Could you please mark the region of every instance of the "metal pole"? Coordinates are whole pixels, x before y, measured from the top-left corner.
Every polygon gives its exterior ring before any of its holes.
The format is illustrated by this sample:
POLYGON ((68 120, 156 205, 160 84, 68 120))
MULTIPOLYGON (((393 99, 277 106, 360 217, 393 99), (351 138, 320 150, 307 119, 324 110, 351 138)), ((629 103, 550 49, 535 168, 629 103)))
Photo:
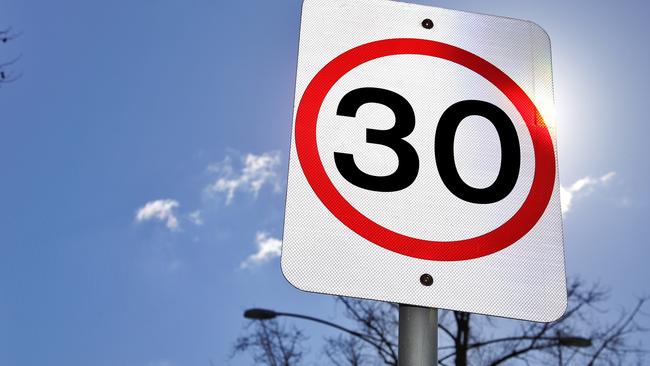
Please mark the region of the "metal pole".
POLYGON ((438 314, 437 309, 399 304, 399 321, 398 366, 433 366, 437 365, 437 351, 438 314))

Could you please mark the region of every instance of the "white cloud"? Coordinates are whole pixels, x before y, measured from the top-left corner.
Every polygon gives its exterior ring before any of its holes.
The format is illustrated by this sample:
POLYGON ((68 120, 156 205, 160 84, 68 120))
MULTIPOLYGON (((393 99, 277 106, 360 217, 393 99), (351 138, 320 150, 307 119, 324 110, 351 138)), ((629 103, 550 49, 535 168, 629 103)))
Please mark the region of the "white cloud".
POLYGON ((136 222, 142 222, 152 220, 164 222, 167 228, 174 231, 179 229, 179 222, 173 210, 178 207, 179 203, 175 200, 169 199, 161 199, 159 200, 151 201, 147 203, 136 212, 136 222))
POLYGON ((256 237, 256 243, 258 248, 257 252, 249 256, 245 261, 240 264, 240 268, 248 268, 267 262, 273 258, 279 257, 281 253, 281 240, 270 236, 265 232, 257 232, 256 237))
POLYGON ((248 153, 242 160, 243 167, 237 173, 234 169, 231 158, 227 157, 220 163, 209 165, 208 170, 216 173, 220 176, 215 181, 205 189, 209 194, 222 193, 226 193, 226 205, 231 204, 237 191, 251 192, 256 198, 264 185, 268 184, 273 186, 276 191, 280 191, 280 184, 278 179, 277 170, 280 163, 280 156, 279 152, 269 152, 258 155, 248 153))
POLYGON ((204 220, 203 219, 201 210, 197 210, 192 212, 188 215, 189 220, 194 224, 198 226, 200 226, 204 224, 204 220))
POLYGON ((561 202, 562 214, 565 215, 570 211, 573 205, 574 201, 577 197, 586 196, 592 193, 597 186, 605 184, 612 180, 616 174, 615 172, 610 172, 598 178, 592 178, 587 176, 578 180, 568 187, 560 186, 561 202))

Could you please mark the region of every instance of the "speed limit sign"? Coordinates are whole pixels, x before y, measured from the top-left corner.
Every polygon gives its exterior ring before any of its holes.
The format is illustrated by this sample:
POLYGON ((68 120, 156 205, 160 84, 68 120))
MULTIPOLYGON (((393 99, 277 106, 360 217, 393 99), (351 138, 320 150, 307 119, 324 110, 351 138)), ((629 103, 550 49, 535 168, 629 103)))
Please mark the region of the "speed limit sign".
POLYGON ((562 316, 567 303, 553 103, 550 43, 547 34, 536 24, 525 21, 380 0, 305 0, 303 5, 282 254, 282 272, 293 286, 310 291, 539 321, 550 321, 562 316))

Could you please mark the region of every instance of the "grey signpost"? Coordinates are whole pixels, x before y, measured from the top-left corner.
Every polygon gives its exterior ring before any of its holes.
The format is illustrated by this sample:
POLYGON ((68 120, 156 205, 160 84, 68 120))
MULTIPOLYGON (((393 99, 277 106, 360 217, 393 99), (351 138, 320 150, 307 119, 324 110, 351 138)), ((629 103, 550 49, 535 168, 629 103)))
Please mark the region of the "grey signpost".
POLYGON ((429 308, 400 304, 399 309, 398 366, 428 366, 437 365, 437 344, 438 312, 436 308, 429 308))

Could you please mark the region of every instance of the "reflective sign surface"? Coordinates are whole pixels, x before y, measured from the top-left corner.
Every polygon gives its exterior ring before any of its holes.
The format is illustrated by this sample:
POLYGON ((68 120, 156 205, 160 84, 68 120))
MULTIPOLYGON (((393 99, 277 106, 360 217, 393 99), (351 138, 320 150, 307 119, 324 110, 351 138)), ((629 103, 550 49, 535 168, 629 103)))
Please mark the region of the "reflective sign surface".
POLYGON ((532 22, 387 1, 305 0, 303 7, 282 258, 283 273, 291 283, 302 290, 541 321, 555 320, 565 311, 566 292, 553 106, 550 42, 546 33, 532 22))

